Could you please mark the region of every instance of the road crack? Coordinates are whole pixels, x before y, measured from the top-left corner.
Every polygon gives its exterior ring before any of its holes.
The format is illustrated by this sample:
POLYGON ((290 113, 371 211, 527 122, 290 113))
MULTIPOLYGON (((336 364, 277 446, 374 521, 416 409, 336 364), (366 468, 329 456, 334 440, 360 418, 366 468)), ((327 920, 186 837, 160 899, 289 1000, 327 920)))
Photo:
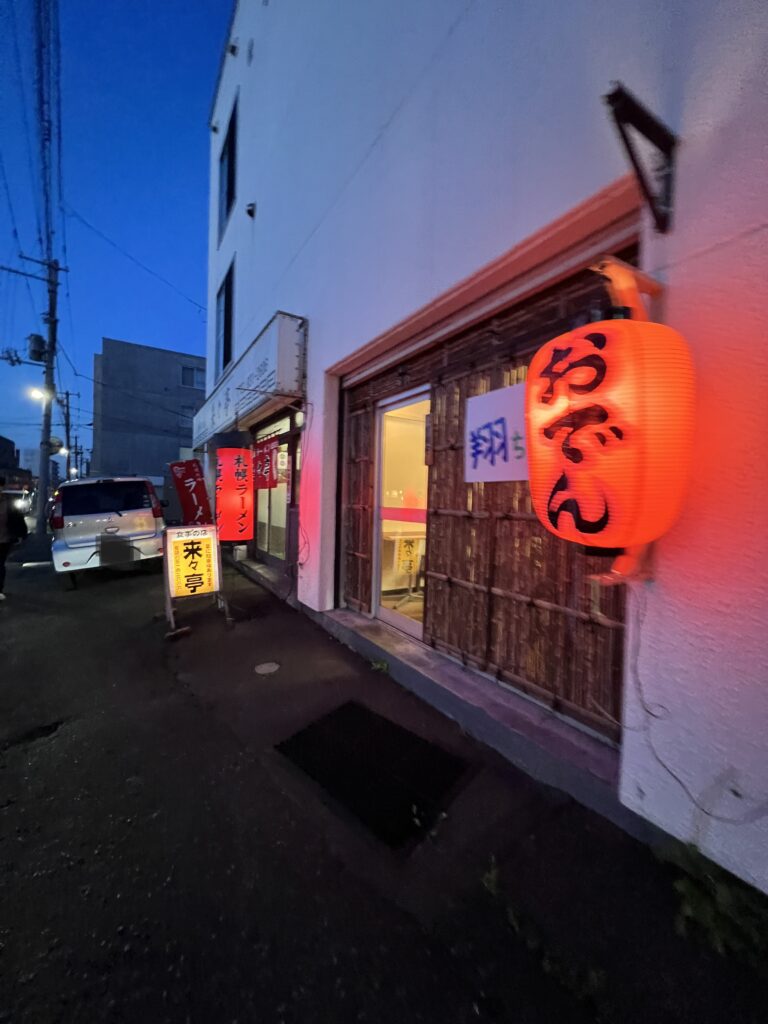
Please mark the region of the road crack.
POLYGON ((13 736, 6 740, 2 745, 2 752, 14 747, 32 743, 49 737, 54 734, 66 723, 67 719, 60 719, 49 723, 35 726, 13 736))

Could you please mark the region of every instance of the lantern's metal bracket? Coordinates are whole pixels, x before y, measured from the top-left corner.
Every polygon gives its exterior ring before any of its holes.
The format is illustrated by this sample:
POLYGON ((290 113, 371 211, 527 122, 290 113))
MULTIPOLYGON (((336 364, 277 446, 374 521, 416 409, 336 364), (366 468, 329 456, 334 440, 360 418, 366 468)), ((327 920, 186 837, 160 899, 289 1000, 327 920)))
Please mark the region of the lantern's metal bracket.
POLYGON ((609 93, 604 97, 613 119, 645 200, 649 207, 658 233, 668 233, 671 225, 675 160, 675 152, 678 141, 677 136, 654 114, 650 111, 620 82, 616 82, 609 93), (656 163, 651 172, 644 167, 634 141, 629 133, 630 127, 646 139, 657 151, 656 163))
POLYGON ((637 320, 649 320, 648 311, 641 293, 656 299, 663 291, 662 284, 640 270, 612 255, 603 255, 589 269, 602 277, 613 305, 629 309, 631 318, 637 320))
MULTIPOLYGON (((647 582, 653 580, 653 555, 654 545, 651 543, 626 549, 615 558, 609 571, 605 573, 596 574, 589 577, 590 583, 601 586, 610 586, 632 582, 647 582)), ((596 602, 599 604, 594 588, 592 594, 593 612, 595 614, 596 602)))

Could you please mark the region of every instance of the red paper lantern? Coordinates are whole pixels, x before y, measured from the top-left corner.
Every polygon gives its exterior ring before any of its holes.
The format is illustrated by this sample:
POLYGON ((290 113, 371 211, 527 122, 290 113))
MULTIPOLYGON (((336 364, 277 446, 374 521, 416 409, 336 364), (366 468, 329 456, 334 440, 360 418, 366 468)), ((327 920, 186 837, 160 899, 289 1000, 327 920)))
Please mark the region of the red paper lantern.
POLYGON ((250 449, 236 448, 222 448, 217 451, 216 504, 216 522, 220 541, 244 542, 252 539, 254 532, 253 497, 253 476, 252 455, 250 449))
POLYGON ((634 320, 613 320, 589 324, 546 343, 535 355, 529 368, 526 386, 526 415, 531 497, 534 510, 544 526, 561 538, 600 548, 631 548, 649 543, 665 533, 678 514, 684 496, 693 438, 695 388, 693 363, 683 336, 666 325, 634 320))

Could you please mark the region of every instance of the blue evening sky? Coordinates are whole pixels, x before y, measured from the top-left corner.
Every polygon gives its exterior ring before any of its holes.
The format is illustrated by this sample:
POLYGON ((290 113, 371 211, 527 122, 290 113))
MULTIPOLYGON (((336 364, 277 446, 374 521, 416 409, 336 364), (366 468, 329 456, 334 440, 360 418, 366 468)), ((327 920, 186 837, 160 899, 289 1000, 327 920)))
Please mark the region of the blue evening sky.
MULTIPOLYGON (((98 229, 202 306, 206 301, 209 109, 232 4, 226 0, 60 0, 62 55, 63 191, 66 203, 98 229)), ((60 339, 78 372, 93 376, 93 357, 105 336, 204 355, 205 314, 126 258, 70 215, 65 222, 70 304, 63 286, 59 293, 60 339)), ((40 205, 38 141, 33 103, 32 4, 29 0, 4 0, 0 7, 0 155, 4 160, 21 243, 26 254, 39 257, 35 208, 40 205), (30 174, 12 32, 14 10, 18 34, 22 85, 29 125, 34 178, 30 174)), ((26 389, 42 382, 41 368, 0 363, 0 435, 12 438, 20 449, 39 445, 40 405, 26 396, 26 389)), ((0 350, 10 347, 26 353, 26 336, 33 332, 44 333, 45 285, 31 280, 30 297, 24 279, 0 271, 0 350)), ((61 387, 80 393, 78 427, 81 443, 91 447, 92 381, 77 377, 61 353, 59 363, 61 387)), ((7 198, 0 178, 0 262, 34 271, 36 266, 18 261, 7 198)), ((56 255, 62 260, 61 216, 57 217, 56 255)), ((57 410, 53 433, 63 437, 57 410)))

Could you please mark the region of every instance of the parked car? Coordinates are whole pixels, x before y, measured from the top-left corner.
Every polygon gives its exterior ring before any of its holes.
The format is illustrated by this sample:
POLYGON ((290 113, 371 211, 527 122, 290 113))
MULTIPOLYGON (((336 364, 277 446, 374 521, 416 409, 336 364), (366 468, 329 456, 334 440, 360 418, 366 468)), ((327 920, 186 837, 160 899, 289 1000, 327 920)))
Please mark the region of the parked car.
POLYGON ((49 522, 53 533, 52 555, 55 572, 68 573, 104 566, 123 566, 144 560, 162 558, 163 509, 150 480, 138 477, 115 477, 111 478, 88 478, 62 483, 54 495, 54 503, 49 522))
POLYGON ((14 508, 25 516, 31 514, 32 510, 32 494, 28 491, 24 489, 14 489, 4 488, 3 492, 10 498, 14 508))

